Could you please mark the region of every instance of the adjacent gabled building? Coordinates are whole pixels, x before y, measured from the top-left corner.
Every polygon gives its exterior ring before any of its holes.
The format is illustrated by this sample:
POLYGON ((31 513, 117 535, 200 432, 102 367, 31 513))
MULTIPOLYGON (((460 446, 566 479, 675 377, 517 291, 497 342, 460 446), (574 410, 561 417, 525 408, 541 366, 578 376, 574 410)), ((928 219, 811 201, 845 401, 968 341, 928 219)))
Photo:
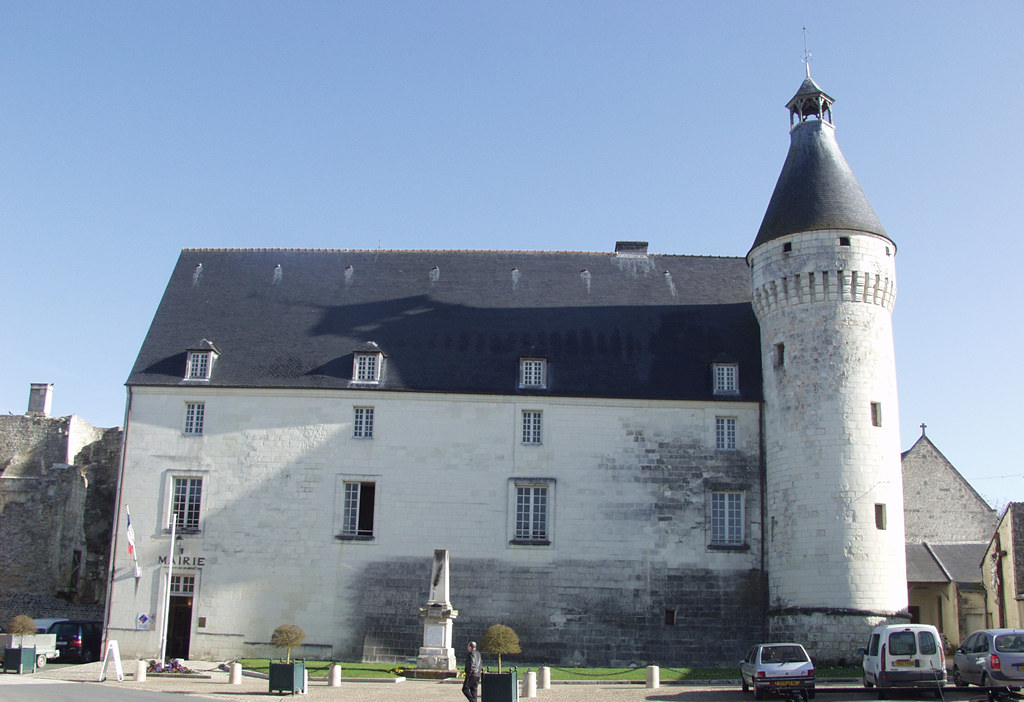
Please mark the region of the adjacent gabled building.
POLYGON ((1024 502, 1011 502, 1001 515, 993 535, 987 545, 981 565, 985 591, 986 627, 1024 628, 1024 502))
POLYGON ((416 655, 434 549, 449 549, 457 648, 496 621, 514 627, 530 660, 594 665, 639 663, 696 664, 733 660, 752 642, 797 631, 819 659, 850 656, 876 622, 908 616, 891 317, 895 295, 894 244, 879 223, 835 143, 830 98, 808 77, 790 104, 792 146, 761 228, 746 259, 653 254, 644 242, 618 242, 613 252, 183 250, 128 381, 128 420, 120 514, 130 505, 140 569, 117 548, 108 631, 124 653, 152 655, 166 634, 168 655, 223 657, 267 653, 270 634, 278 624, 296 623, 308 633, 303 656, 403 660, 416 655))
POLYGON ((980 563, 997 522, 997 514, 963 477, 926 435, 922 424, 922 435, 902 457, 909 608, 912 621, 933 624, 954 648, 972 632, 985 626, 985 600, 980 563))

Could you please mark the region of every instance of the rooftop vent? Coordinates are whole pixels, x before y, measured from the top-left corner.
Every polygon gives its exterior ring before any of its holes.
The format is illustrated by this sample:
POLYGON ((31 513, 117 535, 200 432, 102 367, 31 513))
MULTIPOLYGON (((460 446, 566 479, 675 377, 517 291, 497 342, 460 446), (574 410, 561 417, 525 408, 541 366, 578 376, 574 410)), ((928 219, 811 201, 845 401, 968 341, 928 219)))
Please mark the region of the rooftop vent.
POLYGON ((647 256, 648 242, 644 241, 617 241, 615 247, 615 254, 619 256, 647 256))

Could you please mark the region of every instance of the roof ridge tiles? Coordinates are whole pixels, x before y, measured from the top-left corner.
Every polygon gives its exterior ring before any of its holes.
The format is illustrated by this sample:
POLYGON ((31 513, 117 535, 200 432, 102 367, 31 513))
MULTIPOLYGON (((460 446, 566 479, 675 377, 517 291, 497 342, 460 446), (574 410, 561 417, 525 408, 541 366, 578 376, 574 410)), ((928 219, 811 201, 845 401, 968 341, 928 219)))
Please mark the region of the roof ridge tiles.
MULTIPOLYGON (((600 255, 615 257, 616 252, 575 250, 528 250, 506 249, 381 249, 337 248, 280 247, 183 247, 181 253, 207 253, 289 252, 306 253, 465 253, 490 254, 525 254, 600 255)), ((734 256, 702 254, 649 253, 644 257, 667 257, 701 259, 740 259, 744 256, 734 256)))

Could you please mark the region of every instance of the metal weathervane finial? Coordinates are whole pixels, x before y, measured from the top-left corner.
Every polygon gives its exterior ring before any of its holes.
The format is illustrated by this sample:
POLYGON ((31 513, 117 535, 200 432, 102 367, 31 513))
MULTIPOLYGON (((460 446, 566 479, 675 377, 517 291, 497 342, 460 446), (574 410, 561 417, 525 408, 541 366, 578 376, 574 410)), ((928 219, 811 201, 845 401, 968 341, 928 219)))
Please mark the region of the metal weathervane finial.
POLYGON ((805 64, 806 68, 806 75, 809 79, 811 76, 810 64, 812 55, 807 46, 807 28, 803 26, 804 54, 802 60, 805 64))

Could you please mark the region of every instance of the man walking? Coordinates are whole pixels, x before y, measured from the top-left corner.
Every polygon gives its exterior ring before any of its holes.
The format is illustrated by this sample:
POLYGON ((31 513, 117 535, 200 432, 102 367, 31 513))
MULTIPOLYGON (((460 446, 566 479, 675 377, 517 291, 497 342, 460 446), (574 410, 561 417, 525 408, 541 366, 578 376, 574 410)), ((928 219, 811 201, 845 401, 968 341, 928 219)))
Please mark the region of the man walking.
POLYGON ((465 680, 462 689, 463 694, 469 702, 477 702, 477 694, 480 681, 482 666, 482 660, 475 641, 470 641, 467 647, 467 654, 465 666, 465 680))

